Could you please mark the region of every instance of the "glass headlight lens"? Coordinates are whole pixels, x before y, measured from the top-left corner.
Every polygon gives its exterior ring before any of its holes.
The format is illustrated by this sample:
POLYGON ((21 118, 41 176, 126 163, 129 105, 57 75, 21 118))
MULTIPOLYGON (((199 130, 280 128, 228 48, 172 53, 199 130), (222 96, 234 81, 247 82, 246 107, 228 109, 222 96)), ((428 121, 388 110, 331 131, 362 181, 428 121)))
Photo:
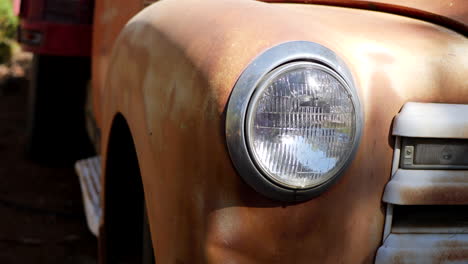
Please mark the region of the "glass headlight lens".
POLYGON ((246 128, 247 145, 255 163, 265 176, 281 185, 296 189, 310 188, 321 184, 333 178, 346 164, 351 154, 356 138, 356 108, 346 83, 338 74, 328 68, 321 65, 309 62, 293 62, 280 67, 270 73, 258 87, 251 100, 247 111, 246 128))

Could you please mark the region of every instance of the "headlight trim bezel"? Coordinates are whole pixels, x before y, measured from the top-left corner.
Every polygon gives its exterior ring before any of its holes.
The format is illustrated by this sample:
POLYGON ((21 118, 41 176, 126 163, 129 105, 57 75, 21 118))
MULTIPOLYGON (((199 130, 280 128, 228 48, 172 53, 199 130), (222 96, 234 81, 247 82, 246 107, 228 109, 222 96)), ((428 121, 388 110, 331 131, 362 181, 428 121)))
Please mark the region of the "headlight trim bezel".
POLYGON ((356 90, 352 76, 345 63, 331 50, 319 44, 306 41, 293 41, 277 45, 267 50, 261 54, 251 63, 247 67, 236 82, 229 99, 226 116, 226 138, 229 152, 234 165, 242 178, 257 191, 272 199, 289 202, 296 202, 310 199, 324 192, 338 179, 353 160, 360 142, 363 123, 363 116, 361 104, 356 90), (350 156, 343 167, 330 179, 319 185, 305 189, 291 188, 273 181, 262 172, 254 160, 247 144, 246 129, 247 112, 254 94, 260 85, 271 72, 282 66, 294 62, 311 62, 325 67, 339 76, 346 84, 346 88, 351 95, 356 113, 356 128, 355 139, 350 156))

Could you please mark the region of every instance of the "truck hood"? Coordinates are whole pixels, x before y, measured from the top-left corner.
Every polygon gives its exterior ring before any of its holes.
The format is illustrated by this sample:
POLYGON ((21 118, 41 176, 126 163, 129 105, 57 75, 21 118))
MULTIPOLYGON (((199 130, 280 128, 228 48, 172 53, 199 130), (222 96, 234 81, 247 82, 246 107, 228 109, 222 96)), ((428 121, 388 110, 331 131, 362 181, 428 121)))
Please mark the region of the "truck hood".
POLYGON ((261 1, 275 3, 296 3, 315 4, 337 6, 371 10, 402 15, 423 20, 449 28, 458 32, 468 37, 468 1, 464 0, 375 0, 371 1, 357 0, 263 0, 261 1))

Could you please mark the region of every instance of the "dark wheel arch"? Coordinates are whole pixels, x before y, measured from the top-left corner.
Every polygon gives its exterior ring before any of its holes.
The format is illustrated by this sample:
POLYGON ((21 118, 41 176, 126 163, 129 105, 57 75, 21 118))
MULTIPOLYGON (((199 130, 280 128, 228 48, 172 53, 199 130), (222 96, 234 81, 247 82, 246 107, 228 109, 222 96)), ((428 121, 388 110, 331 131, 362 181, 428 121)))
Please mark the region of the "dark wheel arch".
MULTIPOLYGON (((147 256, 148 243, 151 243, 151 237, 147 234, 149 230, 145 223, 147 224, 145 211, 143 187, 136 150, 130 129, 123 115, 117 114, 114 118, 108 142, 106 164, 104 187, 104 204, 103 216, 104 224, 100 231, 99 243, 101 263, 147 263, 142 256, 147 256)), ((149 246, 152 252, 152 245, 149 246)))

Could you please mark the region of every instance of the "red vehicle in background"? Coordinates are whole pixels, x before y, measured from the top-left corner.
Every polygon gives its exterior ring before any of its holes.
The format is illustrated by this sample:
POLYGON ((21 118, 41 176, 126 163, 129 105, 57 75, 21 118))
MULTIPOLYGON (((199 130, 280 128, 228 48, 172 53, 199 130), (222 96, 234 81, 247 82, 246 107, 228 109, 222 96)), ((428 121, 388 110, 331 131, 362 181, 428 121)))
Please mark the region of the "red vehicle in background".
POLYGON ((15 0, 15 6, 20 17, 21 21, 18 37, 23 49, 34 53, 29 99, 30 111, 28 125, 28 139, 27 150, 31 158, 39 161, 60 160, 66 162, 70 162, 89 155, 92 151, 92 147, 86 135, 84 109, 86 98, 86 89, 89 83, 91 68, 91 51, 92 25, 94 1, 90 0, 22 0, 15 0))

